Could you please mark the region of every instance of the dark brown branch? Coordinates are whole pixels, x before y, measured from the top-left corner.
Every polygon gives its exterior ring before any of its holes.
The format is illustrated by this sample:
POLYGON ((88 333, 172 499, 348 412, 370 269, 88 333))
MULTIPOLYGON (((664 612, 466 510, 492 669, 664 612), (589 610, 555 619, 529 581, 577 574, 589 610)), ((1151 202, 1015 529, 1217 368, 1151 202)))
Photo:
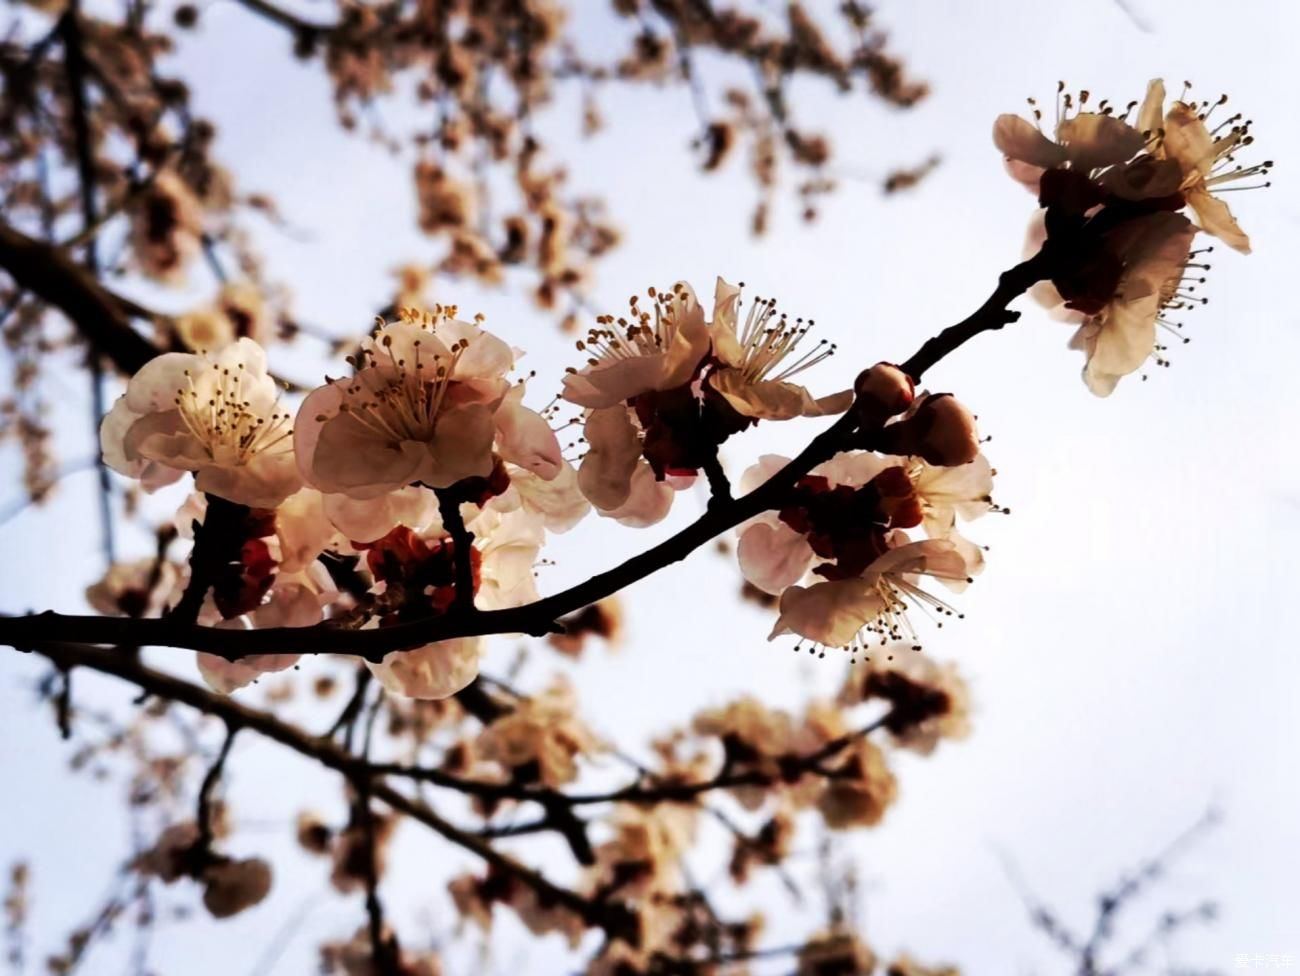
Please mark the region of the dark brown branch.
POLYGON ((369 669, 362 665, 357 665, 356 669, 354 690, 335 722, 325 734, 325 737, 332 739, 343 731, 345 746, 349 745, 352 735, 352 731, 358 718, 373 676, 369 669))
POLYGON ((294 32, 297 37, 313 40, 339 30, 339 24, 330 24, 314 23, 303 19, 265 0, 236 0, 240 5, 270 22, 294 32))
POLYGON ((204 522, 194 522, 194 545, 190 558, 190 578, 180 600, 165 619, 191 625, 195 623, 208 593, 225 567, 239 559, 239 553, 244 541, 244 521, 249 512, 249 508, 209 494, 204 522))
POLYGON ((722 465, 719 455, 715 451, 704 456, 703 470, 707 479, 710 491, 709 508, 719 507, 733 500, 730 482, 722 465))
POLYGON ((489 694, 484 686, 481 675, 454 696, 460 706, 468 713, 478 719, 482 725, 487 726, 503 715, 509 713, 511 709, 489 694))
MULTIPOLYGON (((86 85, 87 65, 81 32, 79 0, 72 1, 57 25, 63 40, 65 70, 68 84, 77 164, 83 233, 87 235, 84 244, 84 260, 89 274, 98 277, 100 269, 97 242, 91 230, 99 221, 96 191, 95 150, 86 85)), ((115 539, 111 498, 112 486, 108 468, 102 457, 97 457, 97 486, 102 548, 108 566, 115 560, 115 539)), ((88 358, 91 386, 92 430, 97 431, 104 415, 104 374, 102 357, 92 343, 88 358)))
POLYGON ((926 341, 912 357, 900 364, 900 368, 915 380, 919 380, 929 369, 966 342, 985 331, 997 330, 1018 320, 1020 313, 1007 309, 1010 302, 1025 292, 1036 283, 1047 278, 1054 256, 1046 246, 1034 256, 1000 275, 998 286, 981 307, 965 320, 945 329, 936 336, 926 341))
POLYGON ((206 773, 200 787, 197 804, 196 821, 199 833, 199 842, 204 849, 210 846, 214 837, 214 831, 212 797, 221 778, 239 727, 236 723, 228 722, 225 737, 217 756, 206 773))
POLYGON ((612 936, 631 937, 635 930, 635 917, 619 903, 596 903, 569 889, 555 885, 538 872, 503 854, 482 838, 447 821, 420 800, 403 793, 375 774, 372 766, 324 737, 314 736, 271 715, 144 665, 135 657, 67 643, 57 643, 45 646, 39 652, 58 667, 69 669, 82 667, 125 680, 162 699, 177 702, 261 735, 354 781, 359 776, 370 777, 369 794, 395 811, 411 818, 531 888, 544 903, 556 905, 575 913, 589 925, 600 928, 612 936))
MULTIPOLYGON (((486 611, 468 611, 366 631, 346 630, 325 625, 241 631, 220 630, 168 619, 137 620, 51 613, 0 618, 0 643, 26 650, 53 641, 89 644, 178 647, 210 652, 231 660, 262 653, 342 653, 379 661, 387 653, 450 638, 507 633, 523 633, 540 636, 553 631, 558 619, 609 596, 682 559, 720 535, 752 517, 779 506, 785 493, 809 470, 850 446, 859 422, 852 409, 819 434, 785 467, 753 492, 712 509, 678 533, 613 568, 561 592, 520 607, 486 611)), ((1005 306, 1049 273, 1051 259, 1045 251, 1001 275, 998 287, 976 313, 927 342, 901 366, 917 380, 938 361, 981 332, 999 329, 1017 316, 1005 306)))
POLYGON ((160 351, 131 327, 132 318, 157 320, 158 316, 105 288, 93 277, 77 266, 65 250, 29 237, 6 223, 0 221, 0 265, 16 283, 62 311, 97 351, 108 357, 119 370, 132 375, 160 351))
MULTIPOLYGON (((777 775, 755 770, 736 772, 724 769, 712 778, 696 782, 663 781, 655 785, 646 785, 643 780, 654 777, 647 773, 626 786, 607 792, 580 794, 522 785, 459 777, 437 768, 397 764, 381 764, 373 767, 374 773, 403 777, 490 800, 536 801, 549 811, 560 805, 573 806, 620 802, 648 805, 664 802, 691 802, 712 791, 741 786, 769 786, 785 776, 792 777, 807 773, 826 774, 820 764, 841 752, 855 741, 888 726, 893 716, 892 711, 861 728, 832 740, 814 752, 803 756, 791 756, 777 775)), ((539 826, 527 832, 556 828, 539 826)))
POLYGON ((366 720, 361 753, 362 765, 349 778, 357 793, 355 814, 362 830, 365 844, 364 861, 365 902, 372 961, 378 976, 399 976, 400 949, 395 935, 386 932, 383 907, 378 893, 379 879, 378 846, 376 832, 377 825, 371 803, 371 776, 366 766, 369 762, 374 726, 383 701, 382 688, 371 706, 366 720))
POLYGON ((437 490, 437 496, 443 525, 452 539, 455 577, 454 598, 454 608, 457 613, 472 612, 474 595, 472 552, 474 536, 466 527, 461 511, 459 498, 452 492, 437 490))

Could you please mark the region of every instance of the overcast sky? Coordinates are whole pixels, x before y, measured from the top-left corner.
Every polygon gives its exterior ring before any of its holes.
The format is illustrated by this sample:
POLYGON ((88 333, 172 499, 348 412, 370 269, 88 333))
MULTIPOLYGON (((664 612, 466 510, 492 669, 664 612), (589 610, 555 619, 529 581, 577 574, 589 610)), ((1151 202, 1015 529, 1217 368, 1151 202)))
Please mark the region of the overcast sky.
MULTIPOLYGON (((1190 318, 1192 342, 1150 383, 1128 379, 1108 401, 1086 393, 1066 328, 1027 308, 1022 323, 960 351, 926 378, 978 412, 1009 517, 988 517, 971 534, 991 547, 987 571, 959 600, 967 619, 925 636, 934 657, 959 661, 975 692, 974 735, 925 759, 899 759, 901 798, 881 828, 854 836, 850 846, 864 881, 864 933, 873 946, 961 964, 967 972, 1052 972, 1054 957, 1031 930, 999 859, 1007 855, 1034 890, 1082 925, 1094 895, 1122 869, 1155 852, 1214 802, 1227 814, 1223 827, 1177 865, 1153 900, 1158 909, 1215 898, 1225 907, 1219 924, 1179 941, 1183 961, 1232 972, 1239 953, 1300 954, 1298 732, 1292 582, 1300 505, 1294 365, 1300 352, 1292 270, 1300 202, 1291 172, 1298 146, 1292 75, 1300 6, 1279 2, 924 2, 880 4, 879 19, 935 92, 919 109, 897 115, 809 84, 794 93, 801 112, 834 126, 840 160, 869 175, 940 152, 944 163, 914 194, 883 200, 872 182, 846 183, 811 230, 781 211, 767 239, 746 236, 753 187, 737 168, 700 179, 683 149, 695 125, 686 91, 621 93, 605 100, 609 130, 580 144, 572 117, 559 110, 551 138, 566 141, 575 185, 604 191, 628 237, 600 267, 592 304, 617 311, 631 292, 684 277, 706 294, 719 273, 818 321, 841 351, 807 378, 824 391, 844 386, 863 364, 906 357, 924 338, 974 309, 1019 255, 1032 198, 1005 176, 988 134, 995 115, 1051 95, 1059 78, 1120 103, 1140 97, 1148 78, 1190 79, 1204 98, 1224 92, 1255 121, 1260 157, 1277 160, 1274 189, 1232 200, 1256 250, 1250 258, 1216 248, 1206 307, 1190 318)), ((265 236, 274 272, 294 286, 302 316, 341 334, 365 329, 393 265, 433 253, 415 230, 408 164, 334 132, 328 95, 317 71, 288 63, 285 37, 228 2, 208 6, 199 36, 180 53, 201 110, 219 121, 219 155, 238 162, 245 187, 270 191, 310 241, 265 236)), ((576 673, 591 724, 629 745, 741 692, 790 708, 842 679, 841 661, 806 662, 766 639, 770 615, 736 601, 735 567, 709 551, 627 593, 632 638, 618 656, 589 655, 576 673)), ((37 663, 0 652, 0 733, 7 794, 0 806, 0 862, 30 855, 36 871, 36 931, 46 939, 90 913, 129 840, 118 788, 69 779, 51 720, 29 707, 37 663)), ((163 930, 154 950, 160 972, 249 973, 282 923, 300 909, 309 914, 276 972, 306 972, 314 937, 344 936, 361 917, 358 904, 301 902, 324 883, 321 866, 294 856, 287 832, 296 811, 336 792, 328 778, 275 751, 247 745, 232 785, 245 850, 271 855, 280 881, 267 904, 230 922, 163 930)), ((0 528, 0 545, 11 561, 2 609, 81 609, 80 592, 98 571, 90 479, 70 478, 54 503, 0 528)), ((386 893, 400 928, 415 935, 451 932, 441 882, 468 858, 409 829, 386 893)), ((640 533, 593 521, 558 542, 543 586, 558 588, 662 537, 699 512, 703 499, 686 495, 667 524, 640 533)), ((528 352, 528 367, 555 377, 573 355, 551 324, 518 299, 487 297, 488 326, 528 352)), ((761 453, 797 446, 816 426, 758 430, 725 448, 734 476, 761 453)), ((805 928, 819 906, 791 907, 775 886, 764 895, 776 940, 805 928)), ((560 944, 505 939, 502 972, 529 951, 535 972, 561 965, 560 944)), ((88 679, 78 685, 90 701, 125 701, 122 689, 88 679)), ((516 645, 498 641, 484 670, 505 671, 516 645)), ((92 959, 88 973, 121 971, 116 948, 92 959)), ((434 297, 468 306, 480 296, 438 285, 434 297)), ((190 675, 186 652, 153 652, 190 675)), ((548 664, 541 655, 527 675, 540 682, 548 664)), ((194 297, 212 287, 196 272, 194 297)))

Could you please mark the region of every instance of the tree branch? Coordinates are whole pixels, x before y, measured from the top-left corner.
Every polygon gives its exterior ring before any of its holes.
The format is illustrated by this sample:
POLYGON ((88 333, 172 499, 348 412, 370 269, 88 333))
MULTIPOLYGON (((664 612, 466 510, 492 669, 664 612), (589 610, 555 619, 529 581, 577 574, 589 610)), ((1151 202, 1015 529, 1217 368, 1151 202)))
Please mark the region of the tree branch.
MULTIPOLYGON (((508 799, 541 803, 548 813, 560 805, 574 806, 620 802, 649 805, 665 802, 690 802, 709 792, 741 786, 768 786, 785 776, 796 776, 808 773, 824 773, 820 764, 840 753, 854 742, 888 726, 893 716, 892 711, 863 727, 832 740, 814 752, 800 756, 791 756, 778 775, 755 770, 732 772, 725 768, 712 778, 696 782, 661 781, 658 785, 643 785, 646 774, 626 786, 607 792, 580 794, 500 782, 459 777, 436 768, 401 764, 380 764, 373 767, 374 773, 407 778, 490 800, 508 799)), ((534 826, 506 832, 534 832, 541 829, 556 829, 552 825, 534 826)))
POLYGON ((454 609, 456 613, 472 612, 474 608, 473 551, 474 534, 467 529, 455 491, 435 490, 444 527, 452 538, 454 569, 454 609))
POLYGON ((106 356, 124 373, 132 374, 161 352, 134 329, 131 324, 133 317, 157 321, 159 316, 108 290, 75 263, 65 250, 32 238, 4 222, 0 222, 0 267, 7 271, 17 284, 63 312, 77 329, 97 351, 106 356))
MULTIPOLYGON (((818 435, 788 464, 764 484, 748 494, 716 506, 681 531, 611 569, 556 594, 519 607, 485 611, 474 609, 372 630, 346 630, 326 624, 300 628, 271 628, 243 631, 222 630, 171 619, 132 619, 46 613, 0 618, 0 643, 23 649, 37 649, 48 642, 185 648, 213 653, 229 660, 265 653, 346 653, 377 662, 389 653, 451 638, 521 632, 539 637, 553 631, 556 620, 607 597, 684 558, 719 535, 765 511, 779 507, 786 492, 812 468, 850 446, 858 425, 856 410, 851 409, 818 435)), ((999 329, 1019 316, 1006 306, 1036 282, 1048 276, 1053 256, 1046 250, 1001 275, 997 289, 974 314, 929 340, 901 367, 915 379, 979 333, 999 329)))
POLYGON ((488 841, 447 821, 419 799, 407 795, 386 782, 368 762, 342 749, 327 737, 314 736, 271 715, 142 664, 137 658, 70 643, 54 643, 41 648, 40 653, 58 667, 69 669, 82 667, 127 681, 160 698, 177 702, 226 721, 230 726, 257 733, 354 781, 360 776, 368 779, 370 796, 427 827, 531 888, 543 903, 560 906, 614 937, 635 938, 636 918, 625 906, 614 902, 598 902, 550 882, 542 874, 495 849, 488 841))

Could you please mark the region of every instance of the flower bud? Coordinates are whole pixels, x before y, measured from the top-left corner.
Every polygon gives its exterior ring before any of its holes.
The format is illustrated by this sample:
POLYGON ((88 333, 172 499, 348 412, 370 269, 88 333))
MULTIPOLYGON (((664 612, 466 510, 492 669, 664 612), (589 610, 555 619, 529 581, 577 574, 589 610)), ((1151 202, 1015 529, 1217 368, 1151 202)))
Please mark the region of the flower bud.
POLYGON ((269 892, 272 880, 270 867, 264 860, 257 858, 221 861, 206 868, 201 879, 205 887, 203 898, 204 904, 214 918, 227 918, 261 902, 269 892))
POLYGON ((932 465, 950 467, 965 464, 973 460, 979 453, 979 444, 973 415, 949 393, 928 395, 919 401, 909 417, 882 430, 881 450, 895 454, 919 456, 932 465))
POLYGON ((854 383, 855 405, 864 426, 877 426, 887 419, 904 411, 911 405, 915 394, 913 382, 910 377, 895 365, 881 362, 861 372, 854 383))

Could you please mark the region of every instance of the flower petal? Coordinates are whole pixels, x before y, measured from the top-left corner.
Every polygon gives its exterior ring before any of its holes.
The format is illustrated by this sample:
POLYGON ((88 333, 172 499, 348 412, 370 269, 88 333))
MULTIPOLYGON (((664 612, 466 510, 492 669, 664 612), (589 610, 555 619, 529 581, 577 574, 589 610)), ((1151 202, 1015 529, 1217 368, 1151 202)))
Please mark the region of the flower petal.
POLYGON ((349 411, 336 415, 320 425, 314 449, 308 457, 298 459, 305 482, 325 492, 340 492, 359 499, 373 498, 408 485, 417 478, 428 457, 428 445, 422 442, 384 440, 376 436, 374 430, 360 422, 349 411))
POLYGON ((779 594, 787 587, 798 582, 809 569, 816 555, 803 535, 780 522, 752 524, 741 533, 737 546, 737 557, 742 574, 752 585, 769 594, 779 594))
POLYGON ((1047 137, 1025 118, 1011 114, 1001 114, 995 121, 993 132, 994 145, 1009 159, 1029 164, 1036 167, 1049 168, 1060 165, 1067 159, 1064 149, 1047 137))
POLYGON ((1149 82, 1147 91, 1136 118, 1135 123, 1138 132, 1155 134, 1163 125, 1163 104, 1165 96, 1165 87, 1162 79, 1153 79, 1149 82))
POLYGON ((659 388, 665 371, 665 358, 663 354, 651 355, 634 355, 606 365, 591 367, 581 372, 567 374, 563 381, 562 395, 565 400, 580 406, 597 410, 614 406, 642 393, 659 388))
POLYGON ((611 510, 601 510, 600 514, 630 527, 640 528, 655 524, 667 516, 675 494, 673 486, 667 482, 657 480, 650 465, 643 460, 638 462, 630 480, 628 496, 623 504, 611 510))
POLYGON ((552 428, 540 414, 523 406, 524 384, 520 383, 511 389, 496 412, 497 448, 503 459, 528 470, 545 480, 551 480, 559 474, 563 460, 558 441, 552 428))
POLYGON ((1163 144, 1165 155, 1179 163, 1183 170, 1185 180, 1193 180, 1198 177, 1203 178, 1209 175, 1217 156, 1213 138, 1201 118, 1197 109, 1179 100, 1171 106, 1165 118, 1163 144))
POLYGON ((195 489, 250 507, 274 509, 303 486, 292 450, 286 450, 257 453, 246 463, 235 466, 203 465, 195 476, 195 489))
POLYGON ((596 508, 608 511, 617 509, 627 501, 631 488, 631 480, 641 453, 641 444, 627 410, 622 404, 592 411, 586 420, 584 434, 589 445, 589 449, 578 470, 578 485, 583 494, 596 508))
POLYGON ((433 438, 427 446, 427 459, 419 470, 419 480, 434 488, 447 487, 465 478, 474 477, 487 477, 492 471, 494 464, 492 450, 496 427, 493 410, 482 404, 471 405, 444 410, 438 418, 433 438))
POLYGON ((323 511, 329 522, 350 541, 361 543, 372 542, 382 537, 399 524, 425 534, 435 534, 434 526, 441 527, 436 496, 426 488, 419 486, 406 486, 374 498, 358 499, 339 493, 323 494, 323 511))
POLYGON ((367 666, 387 690, 406 697, 429 700, 445 699, 466 687, 477 677, 482 644, 481 638, 471 637, 431 643, 420 648, 408 651, 397 651, 387 654, 380 663, 367 662, 367 666))
POLYGON ((1188 192, 1187 199, 1195 214, 1202 230, 1221 240, 1240 253, 1249 254, 1251 250, 1248 236, 1242 231, 1226 203, 1206 190, 1197 188, 1188 192))
POLYGON ((1082 112, 1061 122, 1057 130, 1057 137, 1073 166, 1084 171, 1118 164, 1131 159, 1144 148, 1146 140, 1140 132, 1121 120, 1109 115, 1082 112))
POLYGON ((710 330, 714 355, 726 366, 738 366, 743 360, 743 351, 737 336, 740 289, 718 277, 715 288, 715 305, 710 330))
POLYGON ((860 578, 817 583, 809 587, 795 585, 785 589, 780 598, 778 619, 768 639, 790 633, 832 647, 842 647, 852 642, 862 628, 884 608, 884 601, 878 593, 860 578))

